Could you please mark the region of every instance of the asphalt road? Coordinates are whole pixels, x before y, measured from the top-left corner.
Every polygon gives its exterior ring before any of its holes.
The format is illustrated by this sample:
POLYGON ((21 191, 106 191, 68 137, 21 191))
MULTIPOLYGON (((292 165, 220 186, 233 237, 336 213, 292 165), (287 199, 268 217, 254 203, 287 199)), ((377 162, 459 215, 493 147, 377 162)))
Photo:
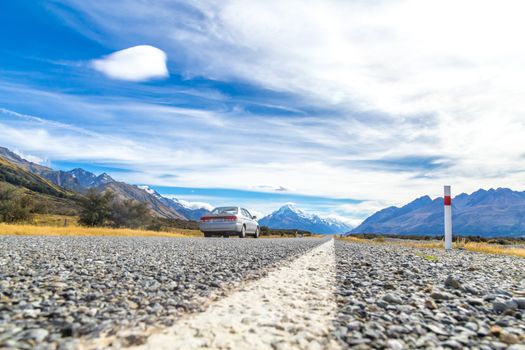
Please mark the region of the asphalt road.
POLYGON ((322 239, 184 239, 84 237, 5 237, 0 237, 0 348, 35 349, 76 349, 135 347, 142 349, 199 348, 244 349, 334 349, 340 348, 381 349, 525 349, 525 259, 460 251, 449 252, 373 244, 358 244, 322 239))
MULTIPOLYGON (((0 238, 0 347, 31 349, 38 348, 75 347, 80 337, 90 339, 114 333, 123 328, 144 328, 157 325, 170 326, 182 313, 198 311, 203 308, 206 300, 226 289, 235 288, 240 282, 264 276, 269 268, 282 261, 302 254, 322 242, 317 239, 188 239, 93 237, 38 237, 4 236, 0 238)), ((134 343, 134 338, 123 342, 134 343)))

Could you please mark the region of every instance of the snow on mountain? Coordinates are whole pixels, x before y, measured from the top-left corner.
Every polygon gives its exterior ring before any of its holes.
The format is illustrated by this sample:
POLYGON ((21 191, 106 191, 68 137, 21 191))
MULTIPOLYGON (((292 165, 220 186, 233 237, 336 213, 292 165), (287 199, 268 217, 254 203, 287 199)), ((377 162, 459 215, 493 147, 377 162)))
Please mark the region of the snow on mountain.
POLYGON ((343 233, 348 231, 352 228, 347 224, 334 218, 323 218, 314 214, 307 213, 292 204, 286 204, 271 214, 258 221, 261 226, 266 226, 277 229, 296 229, 309 231, 313 233, 326 234, 330 234, 343 233))
POLYGON ((143 190, 144 190, 150 194, 155 195, 157 197, 161 196, 156 192, 156 191, 152 189, 147 185, 138 185, 137 187, 143 190))
POLYGON ((170 208, 175 210, 180 213, 189 220, 197 221, 203 216, 207 215, 213 208, 210 204, 201 202, 192 202, 179 199, 173 197, 163 196, 147 185, 138 185, 137 187, 147 192, 158 199, 166 206, 170 208))

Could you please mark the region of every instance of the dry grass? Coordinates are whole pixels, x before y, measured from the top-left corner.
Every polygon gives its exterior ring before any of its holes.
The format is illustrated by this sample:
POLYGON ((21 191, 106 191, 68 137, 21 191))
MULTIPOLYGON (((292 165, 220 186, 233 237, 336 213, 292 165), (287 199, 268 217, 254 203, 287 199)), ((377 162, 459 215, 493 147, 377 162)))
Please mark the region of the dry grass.
POLYGON ((305 239, 312 238, 321 238, 326 236, 319 234, 313 234, 309 236, 299 237, 301 236, 285 235, 284 236, 278 235, 261 235, 260 238, 307 238, 305 239))
POLYGON ((133 229, 94 228, 69 226, 70 227, 43 226, 16 224, 0 224, 0 235, 19 235, 42 236, 119 236, 162 237, 199 237, 203 235, 199 230, 178 229, 173 229, 173 231, 167 232, 162 232, 133 229))
POLYGON ((32 218, 28 224, 39 226, 67 227, 71 226, 75 227, 79 227, 78 220, 79 220, 78 216, 55 215, 47 214, 35 214, 32 218))
POLYGON ((492 254, 505 255, 509 255, 518 257, 525 258, 525 249, 523 248, 508 246, 484 243, 469 242, 464 244, 463 248, 470 251, 485 253, 492 254))
POLYGON ((419 248, 434 249, 438 249, 443 248, 443 243, 442 241, 424 242, 417 242, 409 241, 407 242, 395 242, 395 245, 396 244, 407 247, 419 248))
MULTIPOLYGON (((467 242, 463 239, 453 243, 453 248, 457 249, 460 248, 474 252, 501 255, 507 255, 525 258, 525 248, 513 246, 473 242, 467 242)), ((394 245, 423 249, 444 249, 443 241, 422 242, 393 240, 377 239, 371 240, 354 237, 342 237, 341 240, 357 243, 379 244, 394 245)))
POLYGON ((337 238, 344 241, 345 241, 357 243, 378 243, 376 242, 371 240, 359 238, 358 237, 346 236, 347 237, 343 237, 337 238))

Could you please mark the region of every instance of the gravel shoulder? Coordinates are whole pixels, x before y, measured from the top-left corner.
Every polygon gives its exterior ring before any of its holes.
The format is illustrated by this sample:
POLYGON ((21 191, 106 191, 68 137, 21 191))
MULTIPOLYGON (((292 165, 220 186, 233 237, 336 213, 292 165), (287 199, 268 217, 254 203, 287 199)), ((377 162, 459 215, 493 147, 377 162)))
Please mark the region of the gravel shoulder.
MULTIPOLYGON (((317 239, 267 239, 263 240, 217 239, 189 239, 110 237, 42 237, 0 236, 0 348, 37 349, 67 349, 77 347, 80 339, 92 339, 115 334, 122 329, 134 329, 142 331, 152 328, 171 326, 181 315, 203 310, 207 300, 217 297, 244 281, 264 277, 271 267, 305 253, 324 241, 317 239)), ((132 336, 115 340, 114 346, 128 346, 145 342, 140 336, 132 336)))
POLYGON ((337 336, 347 347, 364 348, 384 348, 401 349, 405 348, 490 349, 524 349, 525 337, 525 260, 520 258, 476 253, 458 250, 451 252, 410 248, 397 246, 352 243, 336 241, 337 272, 337 295, 339 311, 335 323, 337 336))

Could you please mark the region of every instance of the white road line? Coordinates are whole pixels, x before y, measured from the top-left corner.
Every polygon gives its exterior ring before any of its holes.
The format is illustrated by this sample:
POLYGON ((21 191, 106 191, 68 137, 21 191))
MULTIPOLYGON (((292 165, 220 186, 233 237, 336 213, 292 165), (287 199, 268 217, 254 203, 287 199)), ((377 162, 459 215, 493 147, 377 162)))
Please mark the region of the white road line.
POLYGON ((191 315, 160 333, 151 335, 143 346, 132 348, 137 350, 154 349, 197 349, 201 348, 224 349, 338 349, 340 345, 331 338, 332 324, 336 314, 335 289, 335 262, 334 241, 330 240, 298 258, 271 272, 264 278, 247 284, 243 289, 214 303, 204 312, 191 315))

